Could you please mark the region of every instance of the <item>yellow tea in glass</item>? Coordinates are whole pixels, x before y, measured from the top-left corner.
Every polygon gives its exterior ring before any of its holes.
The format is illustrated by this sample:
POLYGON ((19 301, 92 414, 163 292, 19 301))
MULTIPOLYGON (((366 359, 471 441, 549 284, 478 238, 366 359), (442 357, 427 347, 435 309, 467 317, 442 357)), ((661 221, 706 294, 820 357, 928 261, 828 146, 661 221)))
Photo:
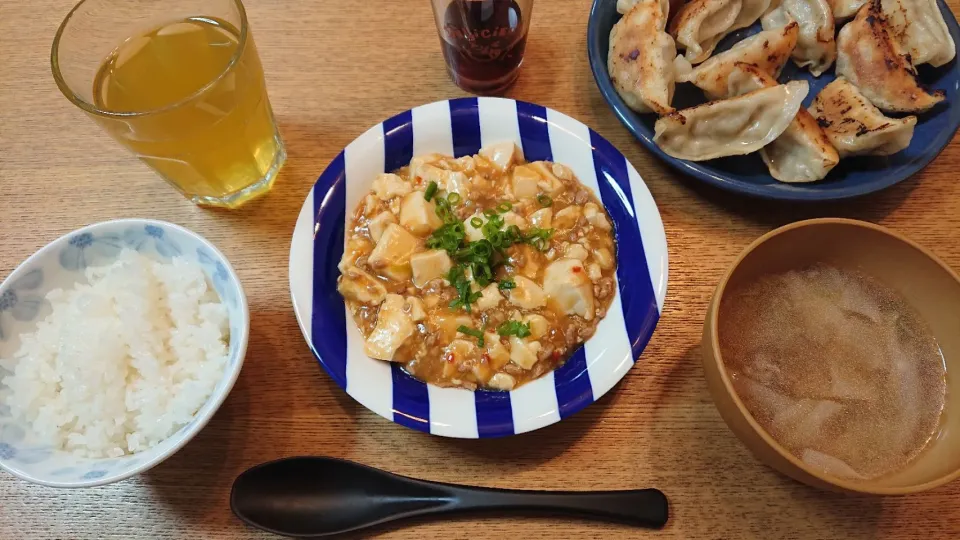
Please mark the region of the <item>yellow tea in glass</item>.
POLYGON ((111 135, 195 203, 212 206, 235 207, 269 190, 286 157, 267 97, 261 64, 240 0, 85 0, 76 6, 61 26, 52 52, 53 74, 66 97, 83 109, 111 135))

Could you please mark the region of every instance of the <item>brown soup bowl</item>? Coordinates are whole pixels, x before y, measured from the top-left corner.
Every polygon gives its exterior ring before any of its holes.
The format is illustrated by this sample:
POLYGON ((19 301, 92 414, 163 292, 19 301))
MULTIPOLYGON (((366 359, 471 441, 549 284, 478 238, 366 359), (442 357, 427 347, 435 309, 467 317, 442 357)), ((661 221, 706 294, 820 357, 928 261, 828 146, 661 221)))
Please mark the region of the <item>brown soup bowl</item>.
POLYGON ((860 221, 828 218, 796 222, 767 233, 747 247, 720 281, 707 311, 701 346, 706 378, 714 401, 723 419, 742 442, 762 461, 784 474, 808 485, 833 491, 886 495, 896 495, 920 492, 942 485, 960 476, 960 376, 960 278, 956 273, 929 251, 897 233, 876 225, 860 221), (775 441, 755 420, 737 395, 722 358, 718 338, 719 307, 726 291, 766 274, 798 269, 818 262, 858 269, 900 292, 926 321, 940 345, 947 368, 946 400, 938 432, 915 459, 896 472, 872 480, 848 480, 832 476, 807 465, 775 441))

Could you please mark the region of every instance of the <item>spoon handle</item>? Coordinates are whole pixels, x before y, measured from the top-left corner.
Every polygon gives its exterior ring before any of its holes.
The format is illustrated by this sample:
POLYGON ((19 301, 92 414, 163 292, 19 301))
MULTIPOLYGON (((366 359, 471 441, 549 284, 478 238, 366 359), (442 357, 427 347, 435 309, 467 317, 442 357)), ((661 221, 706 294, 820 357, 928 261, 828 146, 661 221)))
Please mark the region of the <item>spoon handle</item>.
POLYGON ((485 510, 547 512, 603 520, 614 521, 651 528, 661 528, 666 524, 668 517, 668 500, 661 491, 654 489, 594 492, 568 492, 509 490, 485 488, 457 488, 451 491, 455 498, 447 509, 452 511, 485 510))

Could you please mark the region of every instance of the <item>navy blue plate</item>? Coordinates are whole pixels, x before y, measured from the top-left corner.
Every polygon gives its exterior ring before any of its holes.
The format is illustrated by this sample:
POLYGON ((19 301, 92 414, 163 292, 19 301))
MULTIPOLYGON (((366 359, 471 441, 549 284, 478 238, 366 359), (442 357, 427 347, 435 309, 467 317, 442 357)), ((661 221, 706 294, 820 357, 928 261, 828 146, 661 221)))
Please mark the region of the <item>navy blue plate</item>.
MULTIPOLYGON (((947 99, 927 113, 919 115, 913 138, 908 148, 891 156, 868 156, 843 159, 823 181, 806 184, 786 184, 774 180, 758 155, 737 156, 702 162, 691 162, 674 158, 666 154, 653 142, 655 114, 640 115, 630 110, 616 92, 607 73, 607 60, 610 30, 619 18, 614 0, 594 0, 588 23, 588 53, 592 71, 601 93, 621 121, 645 147, 680 172, 726 190, 769 199, 823 201, 856 197, 886 188, 904 180, 919 171, 936 157, 950 141, 960 125, 960 70, 956 59, 938 69, 927 65, 919 66, 920 79, 931 88, 944 90, 947 99)), ((807 108, 823 87, 836 79, 833 68, 818 78, 788 62, 780 78, 781 82, 804 79, 810 83, 810 92, 803 104, 807 108)), ((677 108, 689 107, 706 101, 701 91, 690 83, 677 84, 673 105, 677 108)), ((760 23, 727 36, 718 46, 716 52, 725 51, 737 42, 760 31, 760 23)), ((940 0, 939 5, 954 41, 960 44, 960 27, 950 10, 940 0)))

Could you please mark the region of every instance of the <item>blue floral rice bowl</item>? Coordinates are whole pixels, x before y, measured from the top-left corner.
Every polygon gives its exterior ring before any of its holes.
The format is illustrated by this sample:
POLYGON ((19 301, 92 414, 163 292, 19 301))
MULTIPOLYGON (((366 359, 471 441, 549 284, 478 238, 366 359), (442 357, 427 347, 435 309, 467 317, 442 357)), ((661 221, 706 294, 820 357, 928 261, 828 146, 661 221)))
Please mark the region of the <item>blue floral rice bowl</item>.
POLYGON ((28 481, 54 487, 89 487, 119 481, 149 469, 175 453, 204 427, 225 399, 238 377, 246 350, 249 328, 249 314, 245 296, 235 272, 222 254, 204 238, 182 227, 166 222, 142 219, 122 219, 94 224, 68 234, 50 243, 25 261, 0 285, 0 359, 11 359, 20 346, 20 336, 35 331, 38 323, 52 310, 45 296, 53 289, 69 289, 84 280, 87 267, 107 265, 115 261, 124 249, 134 250, 158 262, 169 262, 175 257, 181 257, 200 266, 226 310, 229 322, 229 349, 226 367, 211 394, 189 422, 165 440, 147 450, 114 458, 85 458, 41 443, 31 434, 31 427, 14 417, 7 402, 12 390, 3 382, 14 367, 8 362, 0 362, 0 468, 28 481))

